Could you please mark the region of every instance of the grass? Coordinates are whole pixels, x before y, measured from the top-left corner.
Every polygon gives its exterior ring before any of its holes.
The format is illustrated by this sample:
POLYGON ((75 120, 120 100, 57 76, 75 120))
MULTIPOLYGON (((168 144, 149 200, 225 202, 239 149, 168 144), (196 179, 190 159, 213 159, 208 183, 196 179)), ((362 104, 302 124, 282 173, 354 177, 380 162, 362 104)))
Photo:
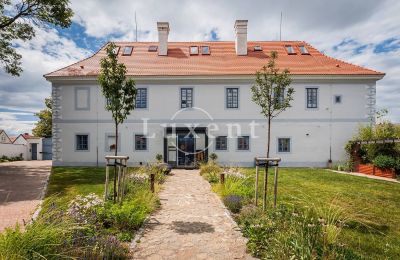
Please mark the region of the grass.
MULTIPOLYGON (((365 258, 394 259, 400 259, 400 184, 354 176, 337 174, 323 169, 293 168, 283 168, 279 170, 278 204, 285 204, 296 205, 303 208, 314 207, 329 211, 330 205, 334 204, 345 210, 352 220, 345 226, 340 234, 339 240, 353 250, 365 258)), ((223 197, 233 194, 239 194, 249 201, 253 199, 254 193, 254 182, 255 168, 248 168, 240 170, 251 178, 243 180, 226 181, 225 186, 218 184, 213 185, 213 190, 223 197)), ((272 192, 273 173, 269 175, 269 207, 272 207, 272 192)), ((261 171, 259 189, 261 194, 263 179, 261 171)), ((259 201, 261 205, 262 201, 260 193, 259 201)))

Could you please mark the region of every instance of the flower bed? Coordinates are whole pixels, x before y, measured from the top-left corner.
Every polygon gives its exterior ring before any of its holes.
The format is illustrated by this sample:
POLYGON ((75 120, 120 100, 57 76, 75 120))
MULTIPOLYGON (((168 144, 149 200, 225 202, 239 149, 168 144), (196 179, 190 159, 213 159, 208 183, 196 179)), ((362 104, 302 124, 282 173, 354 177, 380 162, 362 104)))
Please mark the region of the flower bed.
POLYGON ((395 179, 396 177, 395 171, 392 169, 382 169, 377 167, 372 164, 359 164, 355 169, 356 172, 365 174, 370 175, 378 176, 380 177, 391 178, 395 179))

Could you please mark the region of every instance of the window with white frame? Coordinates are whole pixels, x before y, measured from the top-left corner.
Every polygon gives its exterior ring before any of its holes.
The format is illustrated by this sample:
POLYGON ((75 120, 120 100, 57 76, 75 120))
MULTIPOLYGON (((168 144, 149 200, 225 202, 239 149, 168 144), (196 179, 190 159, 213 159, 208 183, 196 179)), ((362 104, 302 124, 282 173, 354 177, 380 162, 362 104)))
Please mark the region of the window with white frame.
POLYGON ((227 136, 217 136, 215 140, 216 144, 216 150, 227 150, 227 136))
POLYGON ((137 88, 136 101, 136 108, 147 108, 147 88, 137 88))
POLYGON ((181 108, 191 108, 193 105, 193 88, 181 88, 181 108))
POLYGON ((237 140, 237 149, 240 150, 249 150, 249 140, 250 142, 249 136, 239 136, 237 140))
POLYGON ((287 153, 291 152, 291 142, 290 138, 278 138, 278 152, 281 153, 287 153))
POLYGON ((81 151, 88 151, 89 149, 89 144, 88 135, 86 134, 79 134, 77 135, 76 136, 76 150, 81 151))
POLYGON ((145 135, 135 135, 135 150, 147 150, 147 139, 145 135))
POLYGON ((282 105, 284 102, 284 91, 283 89, 279 89, 275 88, 274 91, 274 100, 277 105, 282 105))
POLYGON ((238 108, 239 100, 239 95, 238 97, 239 91, 239 89, 237 88, 227 88, 226 91, 226 108, 238 108))
POLYGON ((308 108, 318 108, 318 88, 306 88, 307 107, 308 108))

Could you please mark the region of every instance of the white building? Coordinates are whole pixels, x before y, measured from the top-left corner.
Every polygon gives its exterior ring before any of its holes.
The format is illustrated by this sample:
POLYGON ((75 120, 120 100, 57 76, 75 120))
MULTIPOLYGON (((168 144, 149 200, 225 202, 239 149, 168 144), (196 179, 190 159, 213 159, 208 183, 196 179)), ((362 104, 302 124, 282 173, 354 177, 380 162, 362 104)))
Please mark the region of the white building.
POLYGON ((43 145, 42 142, 43 138, 39 137, 32 136, 27 133, 21 134, 15 137, 9 137, 4 130, 0 130, 0 157, 4 156, 9 157, 13 157, 22 156, 23 160, 43 160, 43 153, 42 149, 43 145))
MULTIPOLYGON (((251 87, 254 83, 255 72, 268 62, 271 51, 278 51, 278 68, 289 68, 293 81, 292 86, 295 91, 292 107, 273 120, 272 131, 271 155, 281 157, 285 166, 326 166, 329 159, 335 162, 345 159, 344 145, 353 135, 360 124, 367 124, 374 118, 376 81, 382 78, 384 74, 328 57, 303 41, 247 41, 247 21, 240 20, 235 23, 235 42, 168 42, 169 23, 158 23, 159 42, 117 42, 118 59, 127 66, 127 74, 135 79, 138 92, 136 108, 119 129, 119 154, 131 156, 130 162, 136 164, 154 161, 156 154, 162 154, 166 161, 178 167, 192 167, 196 161, 207 159, 208 154, 216 152, 219 163, 246 166, 254 165, 254 157, 266 155, 266 120, 260 113, 260 108, 251 101, 251 87)), ((53 107, 53 165, 93 165, 104 163, 104 155, 113 153, 112 149, 115 142, 114 127, 110 112, 105 111, 105 101, 97 81, 100 59, 106 56, 104 47, 91 57, 46 75, 46 79, 52 83, 53 107)))

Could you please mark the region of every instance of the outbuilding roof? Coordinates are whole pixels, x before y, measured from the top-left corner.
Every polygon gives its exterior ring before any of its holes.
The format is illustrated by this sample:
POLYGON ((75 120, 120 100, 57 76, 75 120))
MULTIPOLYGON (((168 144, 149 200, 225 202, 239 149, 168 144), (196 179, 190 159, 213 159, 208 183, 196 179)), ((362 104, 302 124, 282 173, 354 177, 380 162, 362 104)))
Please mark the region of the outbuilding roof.
MULTIPOLYGON (((383 77, 384 73, 352 64, 327 56, 306 42, 300 41, 251 41, 247 43, 248 53, 244 56, 238 56, 235 51, 235 42, 211 41, 207 42, 168 42, 168 56, 159 56, 155 49, 159 42, 118 42, 114 43, 119 47, 118 59, 127 66, 127 75, 132 76, 205 76, 252 75, 263 66, 267 64, 271 51, 278 51, 277 66, 281 69, 288 68, 292 75, 345 75, 374 76, 383 77), (199 54, 191 55, 190 50, 192 46, 198 46, 199 54), (125 47, 134 47, 129 55, 123 55, 125 47), (209 53, 202 54, 202 46, 208 46, 209 53), (290 45, 293 49, 294 53, 287 52, 290 45), (303 45, 308 53, 304 53, 303 45)), ((45 75, 49 79, 56 77, 69 77, 98 76, 100 69, 100 60, 106 56, 105 45, 100 50, 90 57, 81 61, 45 75)))

